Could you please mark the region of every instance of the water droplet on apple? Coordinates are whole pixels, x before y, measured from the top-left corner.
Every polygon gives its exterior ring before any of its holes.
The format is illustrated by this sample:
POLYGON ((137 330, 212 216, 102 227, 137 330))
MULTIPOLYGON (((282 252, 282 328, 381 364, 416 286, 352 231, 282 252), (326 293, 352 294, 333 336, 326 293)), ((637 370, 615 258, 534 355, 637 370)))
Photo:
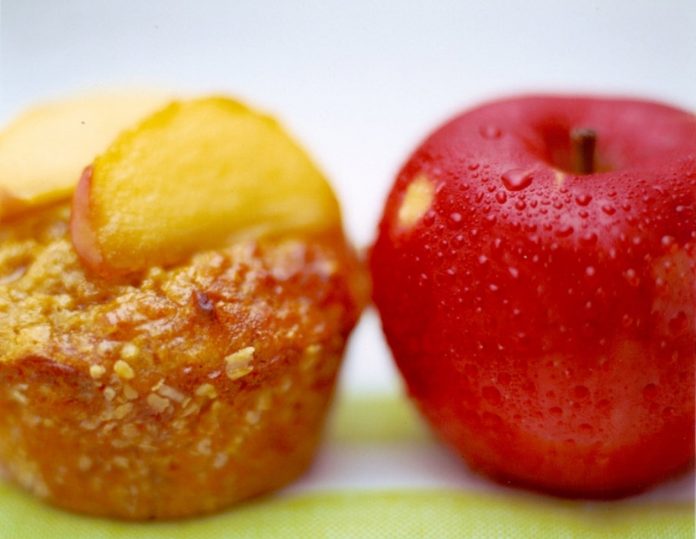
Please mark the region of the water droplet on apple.
POLYGON ((475 201, 478 203, 480 203, 483 199, 485 195, 486 194, 482 191, 480 191, 476 194, 475 201))
POLYGON ((498 191, 495 196, 497 202, 501 204, 504 204, 507 200, 507 194, 503 191, 498 191))
POLYGON ((491 140, 497 139, 502 136, 502 131, 498 127, 490 125, 485 125, 480 128, 480 133, 483 138, 491 140))
POLYGON ((501 175, 502 182, 505 188, 511 191, 519 191, 524 189, 532 183, 533 177, 531 173, 522 169, 511 169, 501 175))
POLYGON ((624 276, 630 285, 635 287, 636 286, 640 283, 640 279, 637 274, 637 273, 633 268, 629 268, 624 272, 624 276))
POLYGON ((615 207, 609 204, 603 204, 601 208, 604 213, 608 215, 613 215, 617 212, 616 211, 615 207))
POLYGON ((448 224, 449 224, 451 228, 457 228, 461 226, 463 219, 463 218, 461 214, 457 212, 454 212, 449 215, 448 224))
POLYGON ((526 207, 526 202, 523 200, 517 200, 515 203, 515 208, 520 211, 524 210, 526 207))
POLYGON ((596 408, 601 409, 605 409, 609 408, 611 403, 608 399, 600 399, 596 404, 596 408))
POLYGON ((554 200, 553 206, 555 209, 559 209, 559 210, 563 208, 563 202, 559 200, 555 201, 554 200))
POLYGON ((575 197, 575 199, 576 203, 580 206, 586 206, 591 202, 592 198, 592 196, 588 194, 582 194, 584 195, 579 195, 575 197))
POLYGON ((566 237, 570 236, 573 232, 574 230, 572 226, 568 225, 565 225, 556 231, 556 236, 561 237, 566 237))
POLYGON ((458 248, 463 246, 465 241, 465 237, 461 234, 457 234, 452 240, 452 246, 458 248))
POLYGON ((580 431, 585 434, 591 434, 594 432, 594 428, 589 424, 588 423, 584 423, 579 426, 580 431))
POLYGON ((526 223, 524 226, 524 228, 527 232, 532 233, 536 232, 538 228, 536 223, 526 223))
POLYGON ((658 393, 658 388, 656 384, 651 383, 646 385, 643 389, 642 393, 645 400, 653 400, 657 397, 658 393))
POLYGON ((477 163, 469 163, 467 167, 470 171, 474 171, 478 169, 480 165, 477 163))
POLYGON ((598 235, 593 232, 588 232, 584 234, 580 237, 581 244, 582 243, 586 245, 590 245, 595 244, 598 239, 598 235))

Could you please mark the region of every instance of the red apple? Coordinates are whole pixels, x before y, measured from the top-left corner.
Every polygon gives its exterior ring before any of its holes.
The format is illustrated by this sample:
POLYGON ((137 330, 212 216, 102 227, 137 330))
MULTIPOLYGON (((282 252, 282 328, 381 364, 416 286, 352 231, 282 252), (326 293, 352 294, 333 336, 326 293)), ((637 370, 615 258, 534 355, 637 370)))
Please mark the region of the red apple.
POLYGON ((571 496, 612 497, 640 490, 688 467, 694 458, 696 326, 696 115, 658 103, 612 98, 531 96, 490 103, 458 116, 430 136, 404 165, 388 198, 371 257, 375 299, 389 344, 413 398, 438 435, 476 468, 500 480, 571 496))

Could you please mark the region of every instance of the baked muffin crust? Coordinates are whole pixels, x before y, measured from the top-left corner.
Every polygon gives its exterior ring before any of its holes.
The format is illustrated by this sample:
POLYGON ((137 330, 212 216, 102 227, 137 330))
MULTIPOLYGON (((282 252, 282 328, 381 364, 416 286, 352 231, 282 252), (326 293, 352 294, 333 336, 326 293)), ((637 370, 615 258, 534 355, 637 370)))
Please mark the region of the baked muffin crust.
POLYGON ((109 281, 85 273, 71 244, 68 232, 69 205, 61 205, 0 225, 0 464, 11 479, 55 504, 77 511, 135 519, 179 517, 217 510, 236 501, 281 486, 301 474, 313 457, 347 337, 357 321, 366 294, 363 274, 354 255, 340 235, 241 242, 220 250, 200 252, 182 265, 167 269, 156 267, 127 280, 109 281))

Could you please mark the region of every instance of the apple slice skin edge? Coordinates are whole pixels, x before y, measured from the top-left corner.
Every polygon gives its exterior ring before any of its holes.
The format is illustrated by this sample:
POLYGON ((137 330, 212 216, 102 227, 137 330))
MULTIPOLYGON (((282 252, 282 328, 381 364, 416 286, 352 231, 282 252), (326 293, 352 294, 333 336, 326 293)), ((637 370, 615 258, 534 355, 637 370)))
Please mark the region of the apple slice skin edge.
POLYGON ((71 233, 73 244, 86 268, 104 277, 134 274, 153 266, 178 264, 197 251, 224 246, 235 240, 292 234, 307 235, 335 234, 342 237, 340 209, 329 184, 304 151, 285 132, 275 120, 228 98, 210 97, 174 103, 144 119, 137 127, 123 133, 94 162, 83 175, 74 197, 71 221, 71 233))
POLYGON ((658 103, 614 98, 527 96, 484 105, 450 121, 427 138, 404 165, 388 198, 370 258, 375 300, 389 345, 410 393, 438 435, 475 467, 498 479, 569 496, 612 497, 638 491, 690 466, 694 456, 694 394, 696 335, 696 116, 658 103), (576 127, 596 129, 599 172, 583 175, 569 172, 569 131, 576 127), (409 186, 417 181, 431 182, 431 200, 414 225, 399 219, 410 196, 409 186))
POLYGON ((92 176, 93 170, 92 166, 87 166, 83 172, 73 195, 72 208, 70 222, 71 236, 74 247, 88 267, 99 270, 103 262, 94 231, 91 225, 89 196, 91 189, 92 176))

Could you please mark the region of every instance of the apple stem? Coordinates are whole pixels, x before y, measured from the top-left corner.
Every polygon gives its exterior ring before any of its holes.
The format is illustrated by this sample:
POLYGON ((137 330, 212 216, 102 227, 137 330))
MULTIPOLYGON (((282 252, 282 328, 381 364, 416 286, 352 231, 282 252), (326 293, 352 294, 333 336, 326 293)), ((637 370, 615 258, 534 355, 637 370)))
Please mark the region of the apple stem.
POLYGON ((573 170, 579 174, 590 174, 595 172, 595 152, 596 148, 597 134, 595 130, 588 128, 574 128, 570 133, 573 170))

